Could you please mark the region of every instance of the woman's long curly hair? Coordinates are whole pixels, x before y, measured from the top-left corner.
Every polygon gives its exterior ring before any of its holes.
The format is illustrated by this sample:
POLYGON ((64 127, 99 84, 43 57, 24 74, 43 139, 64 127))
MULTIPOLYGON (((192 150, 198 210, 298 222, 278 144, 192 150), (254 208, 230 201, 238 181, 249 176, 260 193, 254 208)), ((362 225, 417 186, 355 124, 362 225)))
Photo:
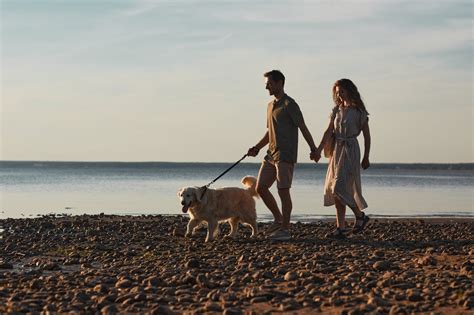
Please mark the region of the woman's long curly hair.
POLYGON ((332 89, 333 95, 333 99, 336 105, 341 106, 343 105, 343 101, 339 99, 339 98, 336 92, 336 87, 339 87, 339 89, 343 89, 346 93, 346 97, 351 104, 360 110, 368 115, 369 114, 366 108, 364 103, 361 98, 360 94, 356 86, 351 80, 343 78, 335 82, 332 89))

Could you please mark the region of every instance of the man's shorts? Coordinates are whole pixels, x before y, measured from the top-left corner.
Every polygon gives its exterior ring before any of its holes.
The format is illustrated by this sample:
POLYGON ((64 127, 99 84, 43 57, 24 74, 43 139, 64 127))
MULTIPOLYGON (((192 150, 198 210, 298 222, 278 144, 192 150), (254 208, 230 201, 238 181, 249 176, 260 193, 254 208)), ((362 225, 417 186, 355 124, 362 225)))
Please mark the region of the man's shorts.
POLYGON ((293 176, 294 164, 292 163, 280 161, 277 162, 264 160, 262 164, 258 175, 257 186, 264 187, 271 187, 275 180, 277 181, 277 189, 287 189, 291 188, 292 180, 293 176))

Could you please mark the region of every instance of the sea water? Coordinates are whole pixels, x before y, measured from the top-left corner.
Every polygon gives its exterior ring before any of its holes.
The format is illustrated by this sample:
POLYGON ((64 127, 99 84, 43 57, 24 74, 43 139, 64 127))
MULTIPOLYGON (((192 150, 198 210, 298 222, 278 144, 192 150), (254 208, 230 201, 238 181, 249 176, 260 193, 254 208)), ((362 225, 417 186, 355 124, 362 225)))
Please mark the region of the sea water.
MULTIPOLYGON (((60 162, 0 161, 0 218, 10 218, 33 217, 46 214, 66 214, 70 215, 91 214, 181 214, 181 208, 176 193, 183 186, 202 186, 207 184, 229 167, 232 163, 177 163, 161 162, 139 163, 117 162, 60 162)), ((372 216, 418 217, 437 216, 450 216, 473 217, 474 164, 374 164, 367 170, 362 171, 362 186, 363 194, 369 206, 365 212, 372 216)), ((323 190, 327 164, 297 164, 291 191, 293 203, 292 220, 307 221, 335 215, 334 207, 323 207, 323 190)), ((258 176, 259 163, 241 163, 210 187, 213 188, 232 186, 241 187, 240 179, 246 175, 258 176)), ((270 213, 260 199, 257 202, 257 213, 261 220, 271 219, 270 213)), ((275 184, 271 190, 279 202, 275 184)))

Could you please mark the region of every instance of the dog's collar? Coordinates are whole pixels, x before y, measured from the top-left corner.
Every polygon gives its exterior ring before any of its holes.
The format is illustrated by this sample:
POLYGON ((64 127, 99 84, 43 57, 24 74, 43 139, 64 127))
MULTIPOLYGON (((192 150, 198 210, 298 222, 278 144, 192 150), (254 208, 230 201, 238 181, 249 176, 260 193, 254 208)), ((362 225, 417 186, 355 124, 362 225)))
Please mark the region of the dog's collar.
POLYGON ((203 191, 200 198, 201 199, 204 197, 208 189, 208 187, 206 186, 202 186, 201 188, 203 191))

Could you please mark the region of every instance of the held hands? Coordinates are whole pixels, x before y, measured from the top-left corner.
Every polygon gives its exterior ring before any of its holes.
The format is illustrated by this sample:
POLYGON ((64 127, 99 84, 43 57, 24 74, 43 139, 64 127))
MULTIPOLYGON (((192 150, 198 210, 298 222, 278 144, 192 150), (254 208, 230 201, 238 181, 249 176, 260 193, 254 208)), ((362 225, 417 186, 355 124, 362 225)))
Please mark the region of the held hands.
POLYGON ((366 170, 367 169, 370 167, 370 163, 368 157, 364 157, 361 163, 361 165, 362 169, 366 170))
POLYGON ((250 156, 254 157, 258 155, 259 151, 259 149, 258 148, 254 146, 254 147, 249 148, 247 154, 249 156, 250 156))
POLYGON ((321 152, 318 150, 314 150, 316 151, 311 151, 310 155, 310 159, 316 162, 317 164, 321 157, 321 152))

